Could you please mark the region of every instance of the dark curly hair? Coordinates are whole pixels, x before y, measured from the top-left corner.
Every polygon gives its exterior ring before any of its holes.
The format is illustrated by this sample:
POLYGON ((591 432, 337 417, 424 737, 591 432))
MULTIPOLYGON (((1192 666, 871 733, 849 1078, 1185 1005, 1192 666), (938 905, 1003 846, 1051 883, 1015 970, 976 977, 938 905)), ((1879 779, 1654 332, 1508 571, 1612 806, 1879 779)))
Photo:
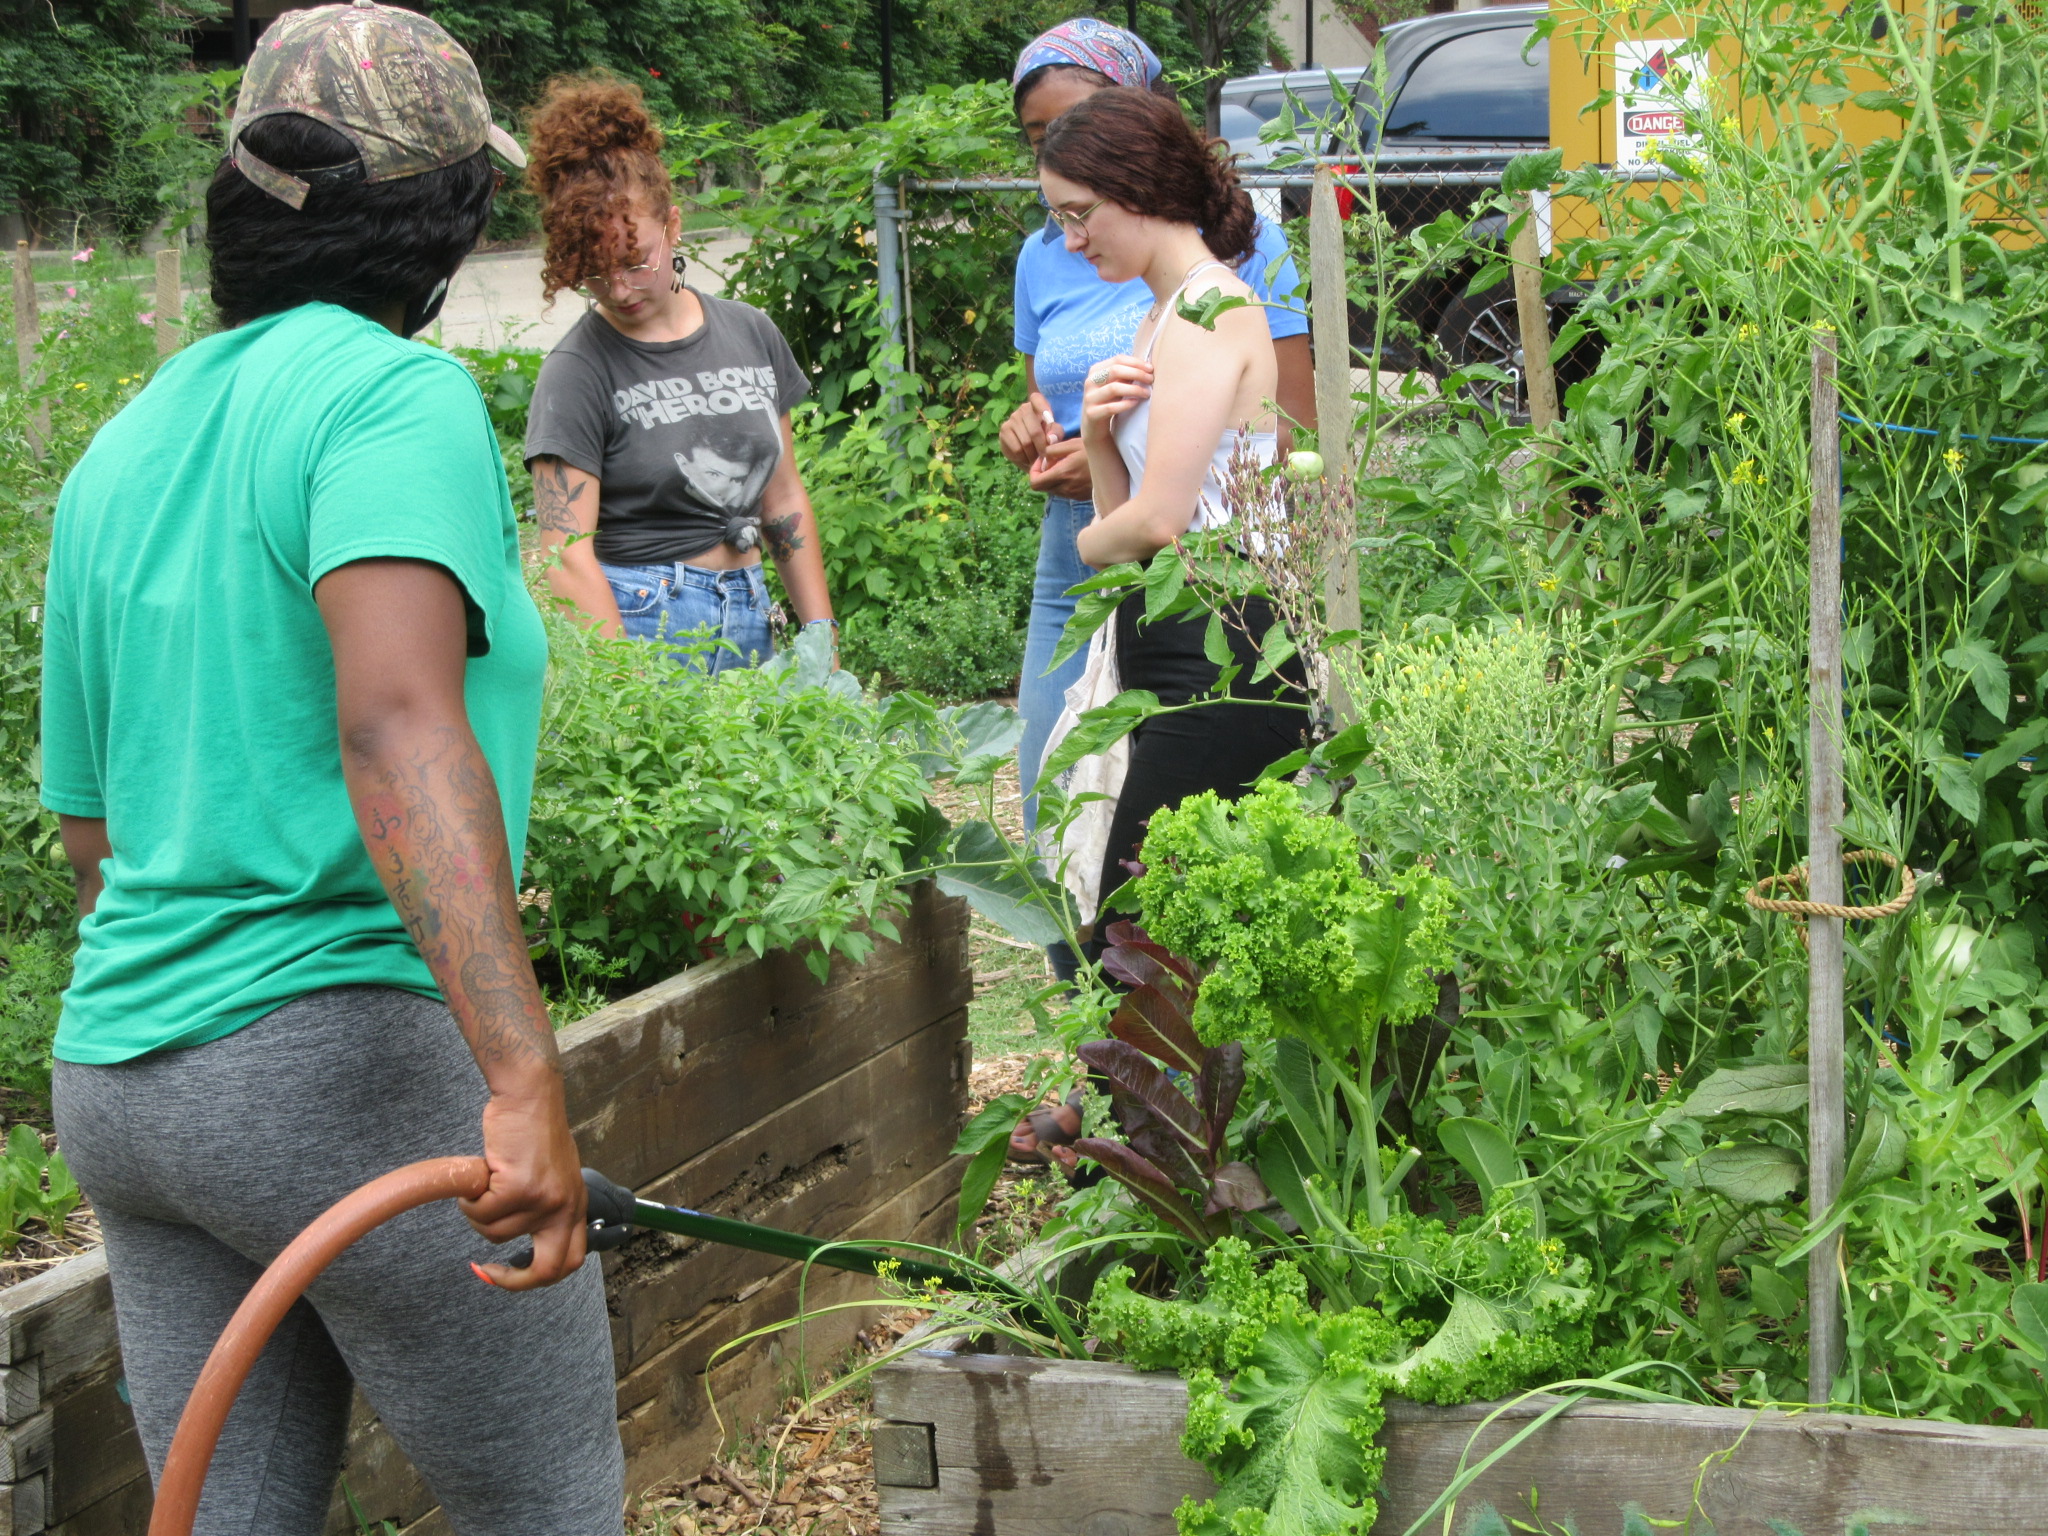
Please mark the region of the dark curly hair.
POLYGON ((1206 245, 1218 259, 1236 265, 1252 252, 1257 216, 1232 164, 1218 151, 1223 141, 1203 139, 1171 100, 1133 87, 1109 86, 1093 94, 1051 122, 1038 151, 1038 164, 1138 214, 1199 227, 1206 245))
POLYGON ((206 198, 212 297, 224 324, 231 327, 319 300, 369 315, 396 302, 411 306, 453 275, 482 235, 499 179, 485 149, 455 164, 409 177, 367 184, 357 149, 341 133, 309 117, 282 113, 250 123, 242 137, 253 153, 277 168, 303 176, 312 185, 303 208, 296 210, 255 186, 226 158, 216 168, 206 198))
POLYGON ((664 141, 636 85, 608 74, 552 78, 529 118, 528 183, 540 202, 545 244, 543 274, 545 299, 636 262, 621 224, 636 214, 663 219, 674 205, 670 174, 661 154, 664 141))

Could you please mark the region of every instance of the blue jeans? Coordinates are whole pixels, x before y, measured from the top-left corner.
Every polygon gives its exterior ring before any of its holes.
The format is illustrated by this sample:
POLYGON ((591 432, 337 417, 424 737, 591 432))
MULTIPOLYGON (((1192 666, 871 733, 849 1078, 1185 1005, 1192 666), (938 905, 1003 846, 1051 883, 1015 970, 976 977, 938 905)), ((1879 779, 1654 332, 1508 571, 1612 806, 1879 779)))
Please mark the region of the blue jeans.
POLYGON ((729 570, 712 570, 678 562, 644 566, 601 565, 618 606, 626 634, 637 639, 673 641, 672 653, 678 664, 713 673, 761 664, 774 654, 770 628, 771 603, 760 563, 729 570))
POLYGON ((1085 650, 1076 653, 1048 676, 1045 671, 1077 603, 1068 590, 1096 573, 1079 556, 1076 543, 1079 533, 1089 525, 1095 513, 1091 502, 1048 496, 1041 535, 1018 702, 1023 724, 1017 759, 1025 797, 1024 818, 1027 829, 1035 827, 1036 800, 1029 792, 1037 777, 1047 739, 1063 708, 1065 692, 1078 680, 1085 664, 1085 650))

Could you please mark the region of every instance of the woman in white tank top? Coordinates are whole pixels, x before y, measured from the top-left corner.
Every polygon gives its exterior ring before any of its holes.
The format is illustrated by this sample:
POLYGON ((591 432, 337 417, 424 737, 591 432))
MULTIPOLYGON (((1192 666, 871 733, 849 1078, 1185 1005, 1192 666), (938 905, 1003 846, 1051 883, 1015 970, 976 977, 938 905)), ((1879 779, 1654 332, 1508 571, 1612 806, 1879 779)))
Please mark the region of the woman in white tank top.
MULTIPOLYGON (((1114 87, 1097 92, 1052 122, 1039 152, 1040 184, 1071 249, 1085 256, 1108 282, 1143 277, 1157 301, 1130 354, 1104 360, 1089 372, 1081 430, 1095 491, 1095 520, 1077 540, 1081 557, 1094 567, 1180 557, 1171 546, 1184 534, 1229 524, 1224 488, 1231 457, 1247 446, 1262 465, 1274 462, 1277 367, 1269 326, 1256 306, 1227 310, 1207 330, 1176 313, 1182 295, 1251 296, 1233 269, 1253 240, 1254 212, 1229 163, 1196 133, 1175 105, 1147 92, 1114 87)), ((1099 889, 1107 898, 1094 928, 1106 927, 1151 814, 1207 789, 1234 800, 1270 764, 1299 746, 1306 717, 1300 676, 1292 666, 1251 685, 1260 641, 1276 618, 1266 601, 1254 597, 1226 615, 1225 631, 1240 669, 1226 700, 1149 720, 1132 735, 1128 767, 1110 828, 1099 889)), ((1205 613, 1145 624, 1142 592, 1119 607, 1114 632, 1121 687, 1150 689, 1168 704, 1185 704, 1217 694, 1219 668, 1204 655, 1205 613)))

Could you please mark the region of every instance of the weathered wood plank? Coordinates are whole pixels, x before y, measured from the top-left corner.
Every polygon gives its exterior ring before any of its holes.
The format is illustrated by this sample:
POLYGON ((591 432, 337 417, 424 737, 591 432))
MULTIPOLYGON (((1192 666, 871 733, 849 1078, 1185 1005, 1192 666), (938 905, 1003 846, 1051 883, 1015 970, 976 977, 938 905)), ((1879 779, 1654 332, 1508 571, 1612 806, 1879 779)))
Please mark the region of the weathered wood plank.
POLYGON ((43 1390, 51 1395, 63 1391, 74 1377, 100 1369, 116 1346, 115 1323, 103 1249, 94 1249, 19 1284, 0 1291, 0 1365, 12 1365, 31 1359, 40 1359, 43 1390))
POLYGON ((130 1407, 121 1395, 120 1357, 116 1351, 94 1376, 74 1379, 67 1391, 52 1402, 54 1448, 49 1492, 51 1523, 61 1525, 106 1500, 139 1479, 146 1483, 146 1466, 130 1407))
POLYGON ((54 1416, 48 1407, 0 1434, 0 1483, 12 1483, 49 1469, 52 1455, 54 1416))
MULTIPOLYGON (((1917 1536, 2048 1536, 2039 1490, 2048 1480, 2048 1432, 1823 1414, 1801 1415, 1635 1404, 1584 1404, 1535 1431, 1461 1495, 1451 1527, 1460 1529, 1483 1504, 1525 1520, 1536 1496, 1544 1526, 1592 1536, 1619 1536, 1625 1507, 1638 1506, 1655 1522, 1705 1517, 1722 1536, 1772 1536, 1774 1520, 1813 1536, 1862 1524, 1911 1526, 1917 1536)), ((930 1352, 888 1366, 875 1376, 877 1413, 894 1422, 934 1424, 938 1488, 882 1488, 883 1529, 890 1536, 1037 1536, 1078 1529, 1090 1536, 1167 1536, 1181 1495, 1205 1496, 1210 1480, 1177 1451, 1186 1395, 1178 1377, 1099 1362, 1054 1362, 930 1352)), ((1497 1404, 1436 1408, 1391 1399, 1381 1442, 1390 1453, 1374 1536, 1402 1536, 1458 1474, 1524 1428, 1555 1400, 1538 1398, 1509 1408, 1474 1437, 1497 1404)))
POLYGON ((0 1536, 39 1536, 46 1530, 46 1477, 40 1473, 23 1480, 0 1487, 0 1536))
POLYGON ((937 1488, 882 1488, 882 1530, 890 1536, 1173 1536, 1173 1512, 1184 1497, 1206 1498, 1214 1486, 1204 1470, 1181 1454, 1178 1443, 1186 1412, 1186 1389, 1179 1377, 1105 1362, 1038 1360, 929 1350, 884 1367, 874 1378, 876 1413, 889 1421, 933 1424, 938 1471, 937 1488))
POLYGON ((40 1357, 31 1357, 10 1366, 0 1367, 0 1425, 15 1425, 25 1421, 36 1414, 42 1406, 42 1374, 40 1357))
POLYGON ((965 905, 925 885, 916 893, 898 945, 881 945, 862 967, 835 961, 829 983, 820 985, 797 957, 778 952, 759 962, 722 961, 696 969, 597 1013, 564 1031, 560 1041, 572 1123, 585 1160, 621 1183, 642 1186, 908 1035, 967 1005, 972 985, 965 950, 965 905))
POLYGON ((50 1536, 133 1536, 146 1531, 152 1505, 150 1486, 146 1476, 130 1481, 99 1502, 50 1528, 50 1536))
MULTIPOLYGON (((646 1197, 808 1233, 840 1235, 906 1184, 946 1163, 966 1109, 965 1014, 956 1014, 917 1033, 790 1104, 641 1191, 646 1197)), ((727 1299, 779 1272, 783 1262, 766 1255, 649 1232, 636 1237, 606 1262, 620 1374, 628 1374, 695 1327, 727 1299)))
MULTIPOLYGON (((637 1490, 700 1467, 717 1449, 722 1431, 731 1432, 773 1405, 800 1362, 812 1378, 849 1345, 855 1332, 877 1315, 867 1307, 827 1313, 823 1309, 876 1294, 873 1280, 844 1272, 812 1270, 803 1304, 815 1314, 800 1333, 789 1331, 768 1347, 754 1347, 724 1356, 711 1371, 710 1387, 718 1408, 714 1416, 704 1374, 707 1360, 720 1345, 747 1332, 797 1315, 797 1271, 790 1265, 769 1285, 741 1297, 620 1383, 621 1431, 627 1454, 628 1488, 637 1490)), ((951 1229, 961 1165, 952 1160, 849 1226, 847 1237, 895 1236, 930 1242, 951 1229)))
MULTIPOLYGON (((1583 1536, 1616 1536, 1629 1502, 1659 1520, 1704 1513, 1721 1536, 1771 1536, 1774 1519, 1812 1536, 1843 1531, 1853 1522, 1911 1525, 1916 1536, 2048 1536, 2048 1516, 2038 1492, 2048 1481, 2048 1432, 1830 1414, 1797 1415, 1635 1404, 1587 1404, 1551 1422, 1502 1460, 1460 1502, 1461 1515, 1485 1501, 1511 1517, 1527 1513, 1529 1490, 1538 1489, 1546 1525, 1570 1521, 1583 1536)), ((1378 1532, 1398 1536, 1449 1483, 1488 1404, 1438 1410, 1398 1402, 1389 1404, 1389 1469, 1378 1532)), ((1486 1455, 1543 1409, 1539 1400, 1510 1409, 1471 1446, 1473 1459, 1486 1455)))

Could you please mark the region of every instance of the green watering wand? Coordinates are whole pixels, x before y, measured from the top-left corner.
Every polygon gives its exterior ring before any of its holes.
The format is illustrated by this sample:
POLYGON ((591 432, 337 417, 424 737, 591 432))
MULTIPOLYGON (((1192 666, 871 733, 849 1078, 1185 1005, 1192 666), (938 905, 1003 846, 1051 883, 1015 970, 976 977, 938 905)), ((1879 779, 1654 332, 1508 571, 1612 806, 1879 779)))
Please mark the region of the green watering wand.
MULTIPOLYGON (((893 1255, 878 1249, 817 1238, 772 1227, 642 1199, 595 1170, 582 1169, 589 1199, 588 1248, 596 1252, 619 1247, 638 1229, 650 1229, 851 1272, 882 1275, 913 1282, 934 1282, 946 1289, 971 1293, 987 1290, 987 1283, 932 1264, 893 1255)), ((529 1248, 510 1261, 513 1268, 525 1268, 532 1256, 529 1248)), ((1021 1293, 1004 1299, 1028 1306, 1021 1293)))

